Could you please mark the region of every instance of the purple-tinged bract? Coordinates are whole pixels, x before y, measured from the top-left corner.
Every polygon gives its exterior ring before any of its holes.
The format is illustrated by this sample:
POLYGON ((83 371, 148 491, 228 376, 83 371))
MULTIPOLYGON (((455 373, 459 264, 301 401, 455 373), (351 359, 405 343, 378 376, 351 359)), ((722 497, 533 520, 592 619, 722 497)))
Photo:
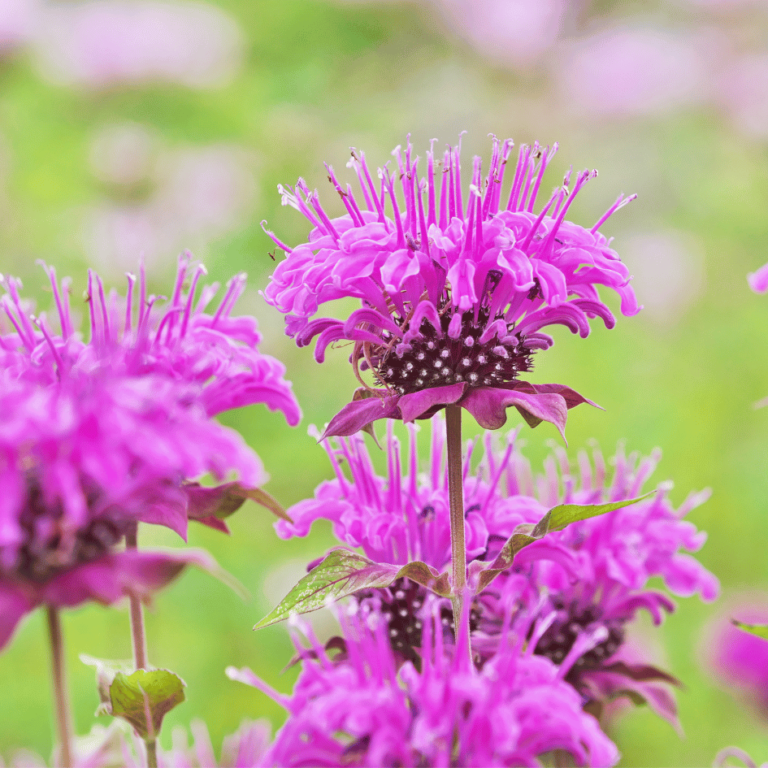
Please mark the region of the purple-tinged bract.
POLYGON ((301 178, 294 189, 280 187, 284 203, 302 212, 313 226, 308 241, 291 249, 272 236, 288 257, 278 266, 265 293, 267 301, 286 315, 287 332, 302 347, 316 337, 315 358, 322 362, 328 345, 342 340, 354 342, 351 359, 356 371, 371 369, 377 389, 366 385, 361 394, 379 397, 355 399, 336 416, 325 434, 350 435, 378 418, 425 419, 447 404, 458 404, 470 411, 482 427, 495 430, 506 422, 506 408, 514 405, 533 426, 546 419, 563 431, 568 408, 587 401, 563 385, 533 385, 518 378, 532 369, 533 354, 552 345, 553 339, 542 329, 559 323, 585 338, 590 332, 590 320, 599 316, 610 329, 616 321, 596 289, 601 284, 618 292, 625 316, 639 311, 627 270, 598 227, 631 198, 621 197, 590 230, 564 220, 580 188, 597 172, 579 172, 570 189, 570 172, 537 214, 534 210, 543 174, 557 147, 522 146, 508 193, 504 177, 513 143, 494 139, 490 168, 483 176, 480 157, 474 160, 469 191, 462 190, 460 147, 445 150, 441 172, 436 173, 434 151, 427 152, 426 177, 418 178, 419 157, 412 157, 412 145, 394 151, 397 169, 379 169, 379 184, 374 182, 363 154, 353 150, 351 163, 361 185, 356 197, 351 185, 342 186, 329 166, 329 178, 348 211, 346 215, 331 220, 317 198, 301 178), (323 304, 343 298, 359 299, 362 305, 345 320, 317 316, 323 304))

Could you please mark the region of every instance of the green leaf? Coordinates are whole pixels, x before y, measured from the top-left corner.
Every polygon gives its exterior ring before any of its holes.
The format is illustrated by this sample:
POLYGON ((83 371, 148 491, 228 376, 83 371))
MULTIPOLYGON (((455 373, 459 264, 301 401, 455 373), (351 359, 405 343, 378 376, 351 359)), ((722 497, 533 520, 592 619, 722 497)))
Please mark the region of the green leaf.
POLYGON ((629 506, 649 497, 656 491, 637 498, 598 505, 584 505, 568 504, 556 506, 548 511, 536 525, 526 524, 518 525, 512 535, 503 546, 501 552, 491 564, 479 563, 471 568, 471 573, 477 576, 477 592, 481 592, 502 572, 512 566, 515 557, 521 549, 541 539, 549 532, 563 529, 569 524, 591 518, 629 506))
POLYGON ((401 566, 385 563, 377 563, 357 553, 344 549, 334 549, 314 568, 296 584, 275 609, 255 625, 253 629, 259 629, 287 619, 293 614, 303 614, 320 609, 330 602, 336 601, 363 589, 386 588, 399 578, 407 577, 441 595, 449 595, 450 587, 447 574, 439 574, 434 568, 417 561, 401 566))
POLYGON ((235 513, 249 499, 265 508, 278 517, 289 522, 293 522, 283 507, 268 493, 262 489, 243 485, 238 482, 230 482, 214 487, 204 487, 195 482, 190 482, 183 485, 188 499, 188 515, 190 519, 201 520, 212 517, 223 520, 235 513))
POLYGON ((156 669, 152 670, 137 670, 128 675, 118 671, 110 687, 111 714, 124 719, 131 724, 139 736, 147 741, 154 741, 159 734, 164 716, 172 709, 185 700, 184 688, 185 684, 178 676, 167 670, 156 669))
POLYGON ((165 669, 132 670, 132 662, 97 659, 84 654, 79 657, 84 664, 95 666, 100 703, 95 714, 120 717, 130 723, 141 738, 148 741, 154 741, 159 733, 165 714, 185 700, 184 688, 186 684, 177 675, 165 669))
POLYGON ((732 619, 732 623, 737 627, 764 640, 768 640, 768 625, 754 624, 747 624, 734 619, 732 619))
POLYGON ((571 523, 591 518, 632 505, 648 498, 657 492, 652 491, 642 496, 634 499, 608 503, 600 505, 584 505, 568 504, 556 506, 549 511, 550 516, 549 531, 561 530, 571 523))

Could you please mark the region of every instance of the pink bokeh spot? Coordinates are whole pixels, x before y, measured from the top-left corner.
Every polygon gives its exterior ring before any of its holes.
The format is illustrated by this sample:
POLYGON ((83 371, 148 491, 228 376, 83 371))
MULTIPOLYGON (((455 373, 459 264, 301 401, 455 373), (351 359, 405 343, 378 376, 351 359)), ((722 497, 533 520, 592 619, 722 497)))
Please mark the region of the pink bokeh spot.
POLYGON ((34 41, 34 52, 43 73, 54 82, 100 89, 114 84, 159 81, 173 82, 193 88, 219 87, 232 79, 239 67, 244 43, 240 29, 232 18, 217 7, 204 3, 144 0, 129 2, 122 0, 90 0, 85 2, 52 5, 47 9, 34 41))
POLYGON ((555 44, 561 31, 568 4, 563 0, 435 0, 434 5, 452 31, 468 41, 482 56, 513 67, 525 67, 534 63, 555 44))
POLYGON ((663 29, 626 27, 608 30, 575 41, 564 50, 553 73, 562 98, 577 111, 602 115, 631 116, 663 113, 701 102, 708 91, 706 59, 707 50, 695 36, 676 34, 663 29))

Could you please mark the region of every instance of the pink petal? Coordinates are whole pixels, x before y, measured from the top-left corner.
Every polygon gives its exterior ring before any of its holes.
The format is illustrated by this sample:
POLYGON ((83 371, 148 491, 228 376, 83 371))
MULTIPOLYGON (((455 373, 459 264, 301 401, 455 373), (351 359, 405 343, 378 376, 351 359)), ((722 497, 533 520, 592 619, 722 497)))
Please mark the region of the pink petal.
POLYGON ((320 441, 332 436, 351 436, 375 421, 382 418, 399 418, 398 403, 400 396, 395 395, 381 397, 375 396, 353 401, 344 406, 333 418, 321 436, 320 441))
POLYGON ((403 422, 411 422, 417 418, 421 418, 430 411, 445 405, 455 404, 460 400, 467 387, 467 383, 459 382, 459 383, 438 387, 429 388, 405 395, 400 397, 398 405, 403 422))

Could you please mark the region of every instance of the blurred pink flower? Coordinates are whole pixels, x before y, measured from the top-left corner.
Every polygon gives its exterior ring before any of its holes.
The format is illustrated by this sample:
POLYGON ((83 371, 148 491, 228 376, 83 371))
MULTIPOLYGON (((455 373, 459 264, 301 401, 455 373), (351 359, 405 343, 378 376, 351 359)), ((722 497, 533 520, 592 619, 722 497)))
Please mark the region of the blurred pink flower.
POLYGON ((768 262, 753 273, 749 273, 747 277, 750 288, 755 292, 760 294, 768 292, 768 262))
POLYGON ((708 89, 707 41, 691 34, 680 34, 664 29, 627 27, 615 28, 573 41, 557 59, 554 75, 562 100, 577 111, 599 115, 628 116, 663 113, 703 101, 708 89))
POLYGON ((768 52, 747 55, 737 59, 724 69, 716 82, 716 98, 733 125, 744 134, 757 138, 768 138, 768 52))
POLYGON ((565 0, 433 0, 434 6, 454 32, 469 42, 484 57, 515 67, 524 67, 536 62, 556 41, 561 31, 568 4, 565 0))
POLYGON ((761 593, 753 593, 733 598, 718 616, 712 620, 705 631, 701 649, 704 664, 722 685, 729 689, 735 688, 743 692, 759 706, 764 716, 768 716, 768 642, 734 626, 731 619, 747 623, 768 624, 768 595, 761 593))
POLYGON ((100 130, 91 142, 89 164, 94 174, 100 181, 121 186, 131 186, 148 181, 154 172, 158 151, 157 143, 149 127, 140 123, 124 122, 108 125, 100 130))
POLYGON ((55 3, 47 8, 33 44, 40 68, 50 80, 63 84, 98 88, 123 83, 137 83, 149 81, 168 81, 194 88, 217 87, 231 80, 239 67, 244 43, 240 29, 231 17, 213 5, 195 2, 140 0, 88 0, 84 2, 55 3))
POLYGON ((701 295, 705 282, 705 274, 703 252, 699 243, 690 236, 679 232, 664 230, 639 233, 623 237, 626 262, 632 273, 634 286, 645 315, 662 324, 674 324, 701 295))
POLYGON ((37 23, 41 5, 40 0, 1 0, 0 5, 0 56, 7 49, 13 49, 25 43, 30 38, 37 23))
POLYGON ((183 149, 160 155, 155 164, 150 136, 132 133, 125 126, 126 134, 97 137, 92 154, 94 169, 99 177, 127 187, 142 182, 156 187, 148 199, 133 203, 106 201, 90 210, 85 223, 86 248, 90 258, 104 270, 120 274, 135 263, 139 254, 143 254, 149 268, 162 255, 189 245, 198 250, 239 225, 250 210, 255 193, 255 181, 251 169, 251 158, 240 148, 221 145, 183 149), (133 163, 124 162, 125 153, 134 159, 133 163))

